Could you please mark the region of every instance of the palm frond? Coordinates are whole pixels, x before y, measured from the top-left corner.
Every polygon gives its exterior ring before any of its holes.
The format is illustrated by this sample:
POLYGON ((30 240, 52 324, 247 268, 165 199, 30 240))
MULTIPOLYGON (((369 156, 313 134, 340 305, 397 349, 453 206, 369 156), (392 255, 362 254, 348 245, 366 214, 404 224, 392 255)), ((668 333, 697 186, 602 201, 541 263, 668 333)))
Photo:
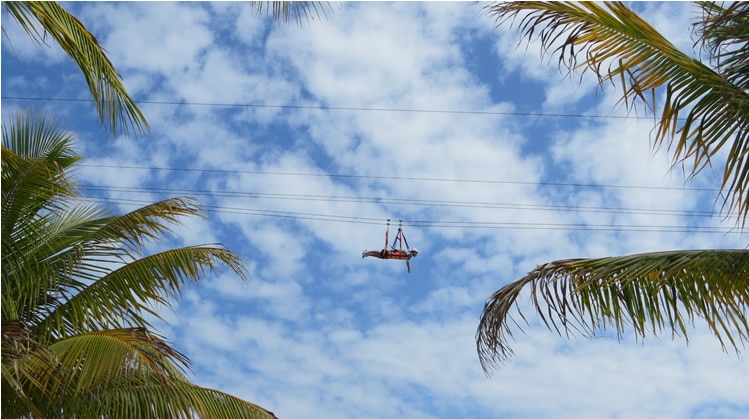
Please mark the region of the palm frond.
POLYGON ((55 361, 50 361, 55 357, 45 347, 34 339, 34 329, 24 322, 19 320, 3 320, 1 325, 2 331, 2 354, 1 359, 3 364, 9 364, 32 354, 49 365, 53 365, 55 361))
POLYGON ((91 241, 98 242, 109 242, 114 241, 128 249, 139 252, 147 243, 162 239, 164 234, 172 232, 169 226, 179 224, 180 217, 193 216, 204 218, 203 210, 195 198, 186 196, 170 198, 141 207, 129 213, 113 218, 95 234, 91 237, 91 241))
POLYGON ((42 375, 42 371, 47 371, 55 367, 57 361, 56 354, 34 339, 34 329, 23 321, 15 320, 2 320, 2 359, 3 403, 8 402, 15 405, 14 409, 20 409, 24 411, 38 412, 38 408, 27 393, 27 389, 32 389, 40 393, 44 386, 42 375), (35 366, 31 367, 28 361, 33 359, 35 366))
POLYGON ((272 413, 258 406, 219 391, 204 388, 190 384, 180 370, 174 370, 174 364, 187 368, 189 361, 160 337, 139 328, 126 329, 95 332, 64 339, 49 346, 59 359, 59 364, 43 376, 49 379, 63 377, 64 379, 45 382, 44 392, 35 394, 36 398, 43 394, 56 396, 45 399, 45 403, 40 407, 46 417, 132 417, 177 418, 210 417, 276 418, 272 413))
POLYGON ((49 276, 40 275, 39 259, 32 257, 33 253, 41 248, 51 234, 50 223, 58 213, 63 213, 67 208, 67 200, 75 195, 74 186, 67 178, 66 170, 80 158, 71 148, 72 137, 66 133, 51 119, 42 113, 27 111, 12 115, 7 124, 3 124, 2 147, 2 217, 0 230, 2 251, 3 319, 25 319, 18 308, 24 307, 29 303, 38 301, 37 297, 46 291, 44 279, 49 276))
POLYGON ((719 73, 733 84, 742 87, 745 91, 749 90, 749 5, 745 2, 732 2, 724 7, 718 2, 698 2, 703 12, 702 18, 693 25, 694 31, 698 36, 698 42, 709 52, 711 60, 719 73))
POLYGON ((44 385, 43 372, 52 369, 57 363, 56 355, 34 339, 34 330, 27 323, 17 320, 2 320, 2 415, 9 417, 21 417, 28 414, 38 417, 42 416, 40 409, 29 392, 42 394, 44 385), (35 366, 28 365, 30 359, 34 360, 35 366))
POLYGON ((695 175, 713 160, 723 147, 728 147, 729 151, 723 170, 721 190, 725 193, 723 207, 726 215, 735 214, 739 225, 743 226, 749 211, 749 112, 749 94, 743 85, 737 85, 705 64, 679 50, 652 27, 620 2, 607 2, 602 5, 594 2, 506 2, 485 6, 485 12, 495 17, 498 24, 520 17, 519 28, 527 40, 540 39, 544 52, 557 54, 560 66, 566 66, 571 72, 580 68, 583 74, 589 71, 597 77, 600 84, 617 80, 622 84, 622 101, 627 104, 643 103, 659 115, 653 143, 656 148, 666 144, 672 151, 674 164, 691 165, 691 175, 695 175), (658 110, 656 99, 662 91, 664 95, 662 110, 658 110))
POLYGON ((541 265, 519 280, 509 284, 494 293, 486 302, 476 336, 479 356, 485 372, 514 355, 508 343, 513 337, 513 329, 522 329, 509 313, 515 306, 523 322, 528 323, 526 317, 517 307, 517 299, 524 288, 530 288, 531 302, 539 317, 547 327, 567 336, 577 333, 590 337, 612 325, 620 339, 629 327, 640 337, 660 334, 664 329, 687 339, 687 328, 698 318, 703 320, 725 348, 730 346, 738 351, 749 338, 749 323, 747 319, 749 304, 749 250, 688 250, 640 254, 618 257, 561 260, 541 265))
POLYGON ((222 392, 197 386, 187 382, 172 383, 168 386, 147 385, 131 388, 126 391, 116 388, 103 393, 96 399, 96 403, 103 411, 119 417, 148 417, 153 411, 153 417, 158 418, 164 417, 189 419, 195 417, 218 418, 278 419, 273 413, 259 406, 222 392))
POLYGON ((26 31, 31 38, 41 44, 45 44, 45 34, 50 35, 72 59, 82 71, 96 105, 100 120, 116 135, 120 132, 128 134, 132 131, 136 133, 145 133, 149 128, 148 122, 124 86, 122 80, 97 40, 78 19, 69 13, 56 2, 10 1, 3 2, 3 6, 9 13, 26 31), (39 23, 44 33, 40 34, 36 27, 35 22, 39 23))
POLYGON ((287 22, 293 17, 300 26, 305 19, 309 24, 309 20, 320 19, 326 16, 326 6, 332 13, 333 9, 329 2, 291 1, 252 1, 251 3, 256 10, 258 14, 262 14, 264 10, 272 15, 273 20, 287 22))
POLYGON ((3 125, 3 145, 19 155, 29 159, 37 159, 57 163, 61 168, 65 169, 80 160, 80 156, 76 153, 72 146, 73 136, 61 126, 59 122, 44 112, 39 110, 27 109, 23 111, 14 111, 9 114, 7 123, 3 125))
POLYGON ((243 262, 239 256, 217 245, 201 245, 168 250, 133 261, 124 265, 83 288, 69 299, 56 306, 39 325, 38 333, 53 336, 66 336, 78 330, 86 330, 133 325, 145 327, 149 326, 146 314, 159 318, 158 305, 170 307, 170 301, 179 296, 186 281, 197 281, 209 272, 224 266, 228 267, 244 279, 245 271, 243 262))
POLYGON ((32 399, 37 400, 36 407, 43 412, 45 417, 70 417, 65 414, 65 406, 80 404, 85 404, 85 399, 105 388, 116 387, 125 389, 142 385, 146 382, 151 382, 156 385, 166 385, 173 382, 181 382, 186 380, 180 368, 185 369, 189 366, 189 359, 174 349, 162 338, 144 329, 136 328, 123 329, 92 332, 71 337, 49 345, 48 349, 56 355, 57 363, 50 368, 31 356, 24 359, 24 367, 36 372, 40 386, 31 388, 25 380, 20 380, 32 399))
POLYGON ((1 394, 2 404, 0 404, 0 415, 3 417, 24 418, 43 417, 42 410, 28 394, 24 389, 22 385, 17 379, 17 368, 3 363, 2 368, 2 377, 1 394))
POLYGON ((81 158, 72 149, 73 137, 62 129, 57 122, 42 112, 27 110, 23 112, 12 113, 2 127, 2 202, 3 230, 9 228, 9 221, 17 221, 20 217, 15 214, 14 209, 25 208, 28 215, 45 210, 51 211, 55 209, 55 199, 60 196, 70 196, 74 195, 73 186, 66 178, 65 170, 81 158), (21 196, 25 199, 20 204, 14 201, 16 196, 21 196))

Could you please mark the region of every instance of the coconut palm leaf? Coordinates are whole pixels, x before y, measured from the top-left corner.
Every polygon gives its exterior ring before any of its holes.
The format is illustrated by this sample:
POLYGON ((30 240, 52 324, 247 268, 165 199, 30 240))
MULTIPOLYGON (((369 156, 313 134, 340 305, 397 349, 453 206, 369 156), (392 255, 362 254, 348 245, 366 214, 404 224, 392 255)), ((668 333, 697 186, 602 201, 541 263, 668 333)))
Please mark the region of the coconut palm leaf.
MULTIPOLYGON (((49 345, 49 350, 55 353, 59 362, 55 373, 49 375, 67 377, 66 390, 76 397, 89 392, 98 387, 110 383, 134 380, 140 382, 152 376, 157 377, 158 382, 163 383, 173 379, 183 380, 184 376, 179 371, 189 368, 189 360, 182 354, 175 350, 161 337, 143 328, 126 328, 101 330, 80 334, 59 340, 49 345)), ((57 389, 49 394, 60 393, 57 389)))
POLYGON ((44 237, 35 243, 30 249, 30 259, 36 261, 35 266, 46 271, 54 277, 56 291, 66 291, 77 292, 112 271, 113 267, 135 259, 142 248, 149 241, 156 241, 159 235, 170 231, 169 223, 176 223, 179 216, 192 215, 200 215, 198 206, 193 205, 194 198, 172 198, 148 205, 123 216, 114 216, 97 205, 80 205, 73 203, 63 212, 56 212, 56 217, 46 220, 44 237))
POLYGON ((486 302, 477 333, 477 346, 484 371, 501 363, 514 354, 509 345, 514 330, 522 327, 510 316, 511 309, 516 308, 522 322, 528 323, 526 316, 518 308, 517 300, 523 290, 530 287, 530 301, 537 314, 547 327, 567 336, 576 333, 591 336, 612 326, 619 338, 629 329, 642 338, 666 331, 687 338, 687 330, 698 318, 703 320, 725 348, 731 347, 738 351, 749 338, 749 322, 746 315, 749 304, 749 250, 686 250, 641 254, 619 257, 562 260, 541 265, 522 278, 498 290, 486 302))
POLYGON ((172 232, 169 225, 178 225, 181 217, 195 217, 204 218, 203 210, 196 199, 192 197, 173 197, 139 208, 127 214, 107 219, 107 224, 97 231, 90 239, 95 242, 103 242, 116 241, 131 251, 139 252, 147 244, 163 238, 164 234, 172 232))
POLYGON ((151 384, 126 388, 116 388, 102 394, 96 400, 96 404, 100 406, 102 411, 109 412, 113 417, 132 418, 191 418, 196 417, 219 418, 278 419, 273 413, 259 406, 219 391, 200 387, 185 381, 172 384, 168 387, 160 386, 151 384))
POLYGON ((23 321, 15 320, 2 320, 2 415, 9 417, 22 417, 26 412, 36 417, 43 417, 40 409, 31 393, 41 394, 46 383, 51 381, 43 377, 40 371, 47 371, 53 369, 57 363, 56 355, 35 339, 33 328, 23 321), (33 361, 37 367, 31 367, 28 361, 33 361))
POLYGON ((27 110, 22 112, 12 112, 2 127, 2 227, 3 233, 14 226, 7 224, 15 220, 28 221, 18 212, 22 209, 27 210, 27 217, 44 210, 52 211, 58 208, 54 199, 60 196, 74 196, 73 185, 65 178, 65 170, 81 158, 71 149, 72 136, 61 128, 57 122, 43 113, 27 110), (18 204, 12 199, 19 194, 28 199, 18 204))
MULTIPOLYGON (((134 328, 85 333, 50 344, 47 350, 54 354, 56 363, 50 367, 48 363, 42 364, 37 358, 29 356, 21 360, 25 368, 36 373, 38 385, 30 386, 24 379, 20 380, 24 389, 30 389, 29 394, 35 402, 35 407, 48 417, 73 417, 68 411, 70 405, 86 407, 86 400, 103 389, 114 387, 126 388, 132 385, 141 385, 147 381, 152 381, 157 385, 166 385, 172 381, 184 381, 185 379, 179 368, 186 368, 189 362, 186 357, 173 349, 160 337, 143 329, 134 328)), ((96 406, 92 406, 91 413, 100 412, 96 406)))
POLYGON ((0 413, 3 417, 24 418, 29 418, 44 417, 41 408, 37 406, 34 400, 26 393, 26 391, 17 379, 14 374, 18 369, 4 364, 2 367, 2 398, 3 402, 0 406, 0 413))
POLYGON ((55 354, 37 341, 34 336, 34 330, 28 323, 18 320, 2 320, 2 368, 3 379, 15 389, 24 392, 19 380, 24 379, 31 382, 36 388, 41 388, 42 384, 34 374, 33 370, 26 367, 25 363, 20 361, 26 359, 35 358, 37 363, 47 369, 53 368, 57 363, 55 354))
MULTIPOLYGON (((116 329, 77 335, 63 339, 48 346, 60 362, 53 368, 45 367, 32 358, 26 360, 28 370, 42 370, 41 381, 32 399, 45 401, 43 405, 35 407, 47 417, 87 417, 103 415, 107 417, 185 417, 223 417, 272 418, 276 416, 256 405, 218 391, 204 388, 190 384, 182 373, 189 365, 189 360, 180 353, 175 351, 160 337, 142 328, 116 329)), ((11 406, 25 406, 18 399, 11 393, 11 406)))
POLYGON ((53 308, 39 324, 39 334, 50 333, 66 336, 81 330, 95 330, 124 327, 124 322, 141 327, 150 327, 147 316, 161 318, 158 310, 159 306, 171 306, 170 302, 179 296, 184 285, 188 280, 196 282, 208 272, 227 265, 240 276, 244 276, 243 263, 239 257, 231 252, 218 246, 203 245, 172 249, 145 257, 128 263, 103 276, 95 282, 82 288, 70 298, 53 308))
POLYGON ((321 14, 326 17, 326 6, 332 12, 333 10, 330 2, 291 1, 252 1, 251 3, 254 9, 256 9, 258 14, 262 14, 264 11, 271 14, 274 20, 279 21, 288 22, 292 16, 296 21, 298 25, 302 24, 303 19, 308 22, 316 17, 321 20, 321 14))
POLYGON ((17 111, 9 113, 7 123, 3 125, 3 146, 13 150, 17 155, 32 159, 39 159, 51 162, 57 162, 63 169, 68 167, 81 159, 72 147, 74 136, 60 126, 59 122, 45 114, 44 112, 28 109, 23 111, 17 111))
MULTIPOLYGON (((507 2, 485 6, 485 13, 494 16, 498 24, 520 17, 519 28, 527 40, 540 39, 544 51, 558 55, 560 66, 565 66, 571 71, 581 69, 583 73, 591 71, 601 84, 619 79, 622 86, 622 100, 629 105, 643 103, 659 115, 658 124, 653 143, 656 148, 664 144, 672 150, 674 162, 691 166, 691 175, 696 174, 714 159, 724 147, 728 148, 721 188, 725 194, 723 203, 726 214, 736 214, 739 225, 743 225, 749 210, 749 97, 743 78, 727 77, 678 49, 642 19, 620 2, 593 3, 547 2, 507 2), (664 96, 660 110, 655 99, 664 96)), ((719 46, 735 40, 732 33, 721 32, 726 38, 716 37, 717 31, 707 26, 707 39, 720 40, 719 46)), ((746 18, 747 4, 728 10, 732 20, 739 23, 746 18)), ((746 37, 738 41, 738 51, 730 54, 738 61, 747 54, 746 37)), ((741 32, 745 37, 747 29, 743 26, 741 32)))
POLYGON ((698 42, 708 51, 711 62, 718 72, 733 84, 742 87, 745 91, 749 90, 749 5, 741 2, 733 2, 724 7, 716 2, 698 2, 703 12, 703 17, 694 24, 694 31, 698 36, 698 42))
POLYGON ((45 36, 49 34, 73 60, 83 73, 96 106, 100 120, 116 135, 120 133, 127 134, 133 132, 138 134, 146 132, 149 128, 148 122, 125 88, 122 80, 97 40, 78 19, 69 13, 56 2, 11 1, 2 3, 9 15, 21 25, 33 40, 41 44, 46 44, 45 36))
POLYGON ((74 196, 73 184, 68 181, 64 170, 80 159, 70 147, 71 138, 52 120, 41 113, 27 111, 10 115, 8 124, 3 124, 2 147, 2 216, 0 231, 2 251, 2 307, 3 319, 25 319, 21 312, 23 307, 38 306, 38 297, 48 290, 45 280, 49 276, 40 274, 43 264, 38 263, 41 259, 33 257, 50 235, 50 221, 54 219, 53 215, 66 209, 65 199, 74 196), (19 149, 25 154, 17 154, 10 149, 19 149))

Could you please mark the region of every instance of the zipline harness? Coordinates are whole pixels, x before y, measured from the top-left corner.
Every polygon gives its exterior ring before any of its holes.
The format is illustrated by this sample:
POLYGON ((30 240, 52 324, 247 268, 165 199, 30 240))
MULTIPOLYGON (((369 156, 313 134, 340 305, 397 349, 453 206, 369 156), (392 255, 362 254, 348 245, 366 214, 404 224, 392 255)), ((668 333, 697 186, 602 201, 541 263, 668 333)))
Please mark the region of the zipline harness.
MULTIPOLYGON (((404 243, 406 247, 406 251, 410 253, 410 249, 406 238, 403 232, 402 225, 403 220, 399 220, 398 232, 396 236, 393 241, 392 245, 390 246, 392 250, 403 250, 404 243), (398 248, 396 248, 396 243, 398 243, 398 248)), ((390 219, 387 219, 387 224, 385 244, 386 249, 388 245, 388 240, 390 223, 390 219)))
POLYGON ((402 220, 399 220, 399 225, 398 232, 388 250, 389 242, 389 235, 390 219, 387 219, 387 226, 385 234, 385 244, 381 251, 370 251, 364 250, 362 253, 362 258, 370 256, 382 259, 401 260, 405 260, 409 273, 411 272, 410 265, 410 259, 418 255, 418 250, 410 248, 402 228, 402 220), (405 244, 405 250, 402 248, 405 244))

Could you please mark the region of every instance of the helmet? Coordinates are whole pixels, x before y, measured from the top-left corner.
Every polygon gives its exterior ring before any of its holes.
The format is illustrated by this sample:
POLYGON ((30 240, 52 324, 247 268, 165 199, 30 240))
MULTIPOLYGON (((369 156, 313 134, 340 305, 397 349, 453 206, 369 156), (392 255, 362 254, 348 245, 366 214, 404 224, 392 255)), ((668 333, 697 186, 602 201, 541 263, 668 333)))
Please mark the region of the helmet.
POLYGON ((419 252, 418 251, 418 250, 414 248, 410 250, 412 251, 411 252, 412 256, 417 256, 419 252))

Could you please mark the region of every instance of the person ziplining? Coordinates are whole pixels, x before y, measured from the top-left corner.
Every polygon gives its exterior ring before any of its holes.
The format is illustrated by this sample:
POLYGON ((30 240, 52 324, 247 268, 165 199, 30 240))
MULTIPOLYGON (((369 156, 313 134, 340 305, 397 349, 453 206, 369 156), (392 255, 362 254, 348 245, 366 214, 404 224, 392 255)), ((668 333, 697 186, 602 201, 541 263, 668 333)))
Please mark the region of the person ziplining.
POLYGON ((362 259, 369 256, 384 259, 405 260, 409 274, 411 272, 410 263, 410 258, 418 256, 418 250, 409 248, 409 246, 402 229, 402 220, 400 220, 399 225, 398 232, 390 248, 388 250, 390 218, 387 221, 387 227, 385 235, 385 246, 382 250, 376 251, 377 250, 371 251, 364 250, 362 253, 362 259), (404 243, 406 248, 404 251, 403 247, 404 243), (396 248, 396 243, 398 243, 398 248, 396 248))

